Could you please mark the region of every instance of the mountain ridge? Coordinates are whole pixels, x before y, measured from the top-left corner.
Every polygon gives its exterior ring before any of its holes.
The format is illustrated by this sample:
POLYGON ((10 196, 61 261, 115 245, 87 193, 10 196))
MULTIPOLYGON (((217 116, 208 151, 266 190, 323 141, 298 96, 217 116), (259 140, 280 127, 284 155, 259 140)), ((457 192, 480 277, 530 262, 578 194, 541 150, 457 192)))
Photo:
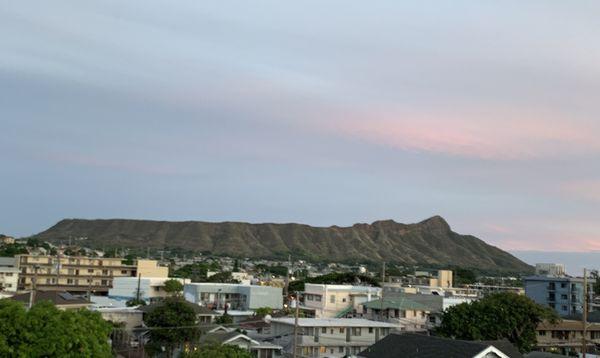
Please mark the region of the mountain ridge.
POLYGON ((48 229, 32 236, 52 242, 57 242, 72 237, 86 237, 85 245, 92 247, 118 247, 163 249, 168 248, 208 252, 218 255, 257 258, 280 258, 289 255, 319 261, 366 261, 371 262, 384 261, 402 264, 422 264, 473 267, 492 270, 520 272, 530 272, 531 267, 510 254, 471 235, 462 235, 454 232, 444 218, 437 215, 417 223, 403 224, 390 219, 375 221, 371 223, 358 223, 344 227, 338 226, 318 227, 296 223, 250 223, 234 221, 216 222, 194 221, 165 221, 126 219, 64 219, 48 229))

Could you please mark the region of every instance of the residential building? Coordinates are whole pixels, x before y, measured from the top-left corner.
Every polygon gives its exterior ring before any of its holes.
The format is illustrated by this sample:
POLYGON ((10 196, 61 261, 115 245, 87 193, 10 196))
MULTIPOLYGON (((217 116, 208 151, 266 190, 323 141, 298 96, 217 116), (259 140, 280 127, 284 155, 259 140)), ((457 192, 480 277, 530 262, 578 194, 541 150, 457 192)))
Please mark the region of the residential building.
POLYGON ((37 277, 36 285, 38 289, 51 290, 63 290, 75 293, 90 293, 98 295, 106 295, 112 286, 115 277, 136 277, 139 272, 142 276, 155 277, 164 277, 167 268, 158 266, 155 260, 139 260, 133 265, 126 264, 122 258, 112 258, 77 256, 22 255, 17 255, 19 271, 19 290, 31 290, 34 277, 37 277))
POLYGON ((540 276, 566 276, 565 264, 547 263, 537 263, 535 266, 535 275, 540 276))
MULTIPOLYGON (((352 354, 357 354, 386 336, 396 327, 389 323, 356 318, 298 318, 299 331, 297 343, 297 354, 302 357, 342 357, 352 354)), ((284 346, 284 350, 289 353, 292 351, 291 338, 293 334, 295 323, 295 318, 289 317, 285 318, 272 318, 271 323, 271 335, 282 338, 274 343, 284 346)))
POLYGON ((13 237, 4 235, 0 235, 0 244, 4 244, 6 245, 13 244, 15 243, 15 239, 13 237))
POLYGON ((8 293, 17 291, 18 285, 19 271, 16 265, 18 261, 13 257, 0 257, 0 292, 8 293))
MULTIPOLYGON (((536 350, 567 355, 576 355, 581 352, 583 335, 583 326, 581 321, 563 319, 555 324, 547 322, 543 322, 539 324, 536 330, 536 337, 537 341, 536 350)), ((588 323, 586 338, 588 343, 588 348, 587 353, 593 353, 599 355, 600 351, 595 347, 600 346, 600 323, 588 323)))
MULTIPOLYGON (((523 279, 526 295, 537 303, 548 306, 555 310, 560 316, 565 316, 582 313, 583 309, 584 289, 584 279, 564 276, 563 277, 547 276, 530 276, 523 279)), ((588 279, 588 294, 590 301, 593 290, 594 279, 588 279)))
POLYGON ((467 341, 410 333, 395 333, 389 335, 363 351, 359 353, 358 357, 365 358, 466 358, 522 358, 521 353, 508 340, 486 341, 467 341))
POLYGON ((166 266, 160 266, 158 261, 154 260, 142 259, 137 259, 136 262, 136 272, 138 276, 145 277, 164 278, 168 278, 169 274, 169 268, 166 266))
POLYGON ((283 302, 282 289, 277 287, 265 286, 236 284, 218 283, 189 283, 184 285, 184 296, 187 301, 211 308, 218 309, 226 307, 233 310, 254 310, 261 307, 269 307, 275 309, 283 309, 283 302))
POLYGON ((209 344, 230 345, 237 346, 243 349, 250 351, 253 356, 259 358, 274 358, 282 356, 282 347, 268 342, 263 342, 253 339, 238 331, 218 331, 205 334, 200 337, 200 344, 203 345, 209 344))
POLYGON ((398 276, 393 276, 389 277, 389 283, 398 283, 404 286, 423 286, 441 288, 446 288, 453 287, 453 272, 450 270, 438 270, 436 271, 415 271, 414 275, 398 276))
POLYGON ((373 300, 381 295, 381 289, 376 287, 345 285, 316 284, 306 283, 303 296, 304 300, 304 305, 300 307, 304 310, 311 311, 310 314, 317 318, 338 318, 357 313, 361 313, 361 305, 366 302, 373 300))
POLYGON ((99 312, 104 320, 106 320, 116 324, 121 324, 120 328, 125 330, 131 332, 134 328, 141 327, 143 323, 143 312, 136 307, 122 307, 120 308, 106 308, 92 309, 95 311, 99 312))
POLYGON ((139 277, 115 277, 111 288, 109 289, 108 296, 118 300, 124 300, 126 301, 137 297, 138 286, 139 284, 140 298, 148 302, 153 302, 164 298, 168 296, 168 294, 164 289, 164 285, 165 281, 173 279, 179 281, 183 284, 190 283, 190 279, 159 277, 147 277, 143 275, 139 277))
POLYGON ((28 306, 31 301, 31 294, 34 293, 32 303, 35 304, 44 301, 49 301, 56 306, 56 308, 63 310, 89 308, 92 304, 91 302, 83 298, 71 295, 70 293, 63 291, 51 291, 38 290, 21 294, 13 295, 10 299, 20 302, 27 306, 28 306))
MULTIPOLYGON (((370 301, 363 304, 363 317, 370 319, 374 319, 392 323, 400 331, 425 331, 436 323, 435 316, 432 322, 428 322, 431 312, 440 312, 442 305, 442 297, 438 296, 428 296, 434 299, 439 299, 434 308, 432 304, 427 305, 408 298, 408 294, 391 298, 387 298, 370 301)), ((409 295, 412 296, 420 296, 427 297, 427 295, 409 295)))

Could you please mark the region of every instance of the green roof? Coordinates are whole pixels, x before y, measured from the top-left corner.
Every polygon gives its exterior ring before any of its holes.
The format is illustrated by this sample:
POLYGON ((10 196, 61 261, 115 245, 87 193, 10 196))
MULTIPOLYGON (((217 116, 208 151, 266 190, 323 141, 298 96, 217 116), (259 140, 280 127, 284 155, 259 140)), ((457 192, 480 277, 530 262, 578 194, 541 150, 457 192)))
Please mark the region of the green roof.
POLYGON ((369 308, 377 310, 384 309, 412 310, 431 311, 431 308, 417 302, 404 298, 397 299, 384 299, 383 302, 380 300, 376 300, 370 301, 364 304, 364 308, 369 308))

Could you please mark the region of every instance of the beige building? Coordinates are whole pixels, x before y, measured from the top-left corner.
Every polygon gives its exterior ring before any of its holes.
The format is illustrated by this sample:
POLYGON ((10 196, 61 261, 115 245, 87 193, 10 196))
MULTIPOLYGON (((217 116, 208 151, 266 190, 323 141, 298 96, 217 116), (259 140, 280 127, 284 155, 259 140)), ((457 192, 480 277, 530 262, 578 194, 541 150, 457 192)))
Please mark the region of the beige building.
POLYGON ((33 281, 36 277, 37 288, 44 290, 62 290, 70 292, 84 293, 89 292, 98 295, 107 294, 109 289, 112 285, 114 277, 135 277, 139 272, 146 276, 165 277, 168 273, 168 268, 158 266, 156 261, 150 260, 139 260, 136 265, 125 265, 122 258, 84 257, 78 256, 18 255, 19 281, 19 290, 31 290, 33 281))
MULTIPOLYGON (((297 354, 302 357, 325 357, 334 358, 357 354, 387 336, 395 328, 394 324, 353 318, 329 318, 325 319, 309 318, 298 318, 299 332, 297 350, 297 354)), ((272 318, 271 323, 271 335, 282 337, 280 342, 276 340, 272 342, 288 348, 288 354, 293 346, 287 342, 293 335, 295 319, 287 318, 272 318)))
MULTIPOLYGON (((536 350, 547 352, 557 353, 567 355, 581 353, 583 333, 583 326, 582 321, 566 320, 562 320, 556 324, 552 324, 545 322, 539 324, 536 330, 536 335, 537 341, 536 350)), ((588 323, 587 331, 588 353, 599 354, 592 350, 596 345, 600 345, 600 323, 588 323)))
POLYGON ((301 309, 309 311, 317 318, 327 318, 344 317, 348 315, 353 315, 357 310, 360 312, 362 304, 380 297, 381 289, 376 287, 324 284, 317 284, 305 283, 304 305, 301 309))

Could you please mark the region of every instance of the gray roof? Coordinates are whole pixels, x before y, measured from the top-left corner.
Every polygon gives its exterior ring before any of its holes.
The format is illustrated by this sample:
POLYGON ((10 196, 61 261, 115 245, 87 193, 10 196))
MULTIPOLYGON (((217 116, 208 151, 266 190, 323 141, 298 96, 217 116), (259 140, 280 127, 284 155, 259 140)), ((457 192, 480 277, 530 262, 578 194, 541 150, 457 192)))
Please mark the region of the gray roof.
MULTIPOLYGON (((358 318, 298 318, 298 326, 303 327, 373 327, 394 328, 398 327, 395 324, 358 318)), ((274 318, 270 321, 273 323, 280 323, 290 325, 294 325, 295 319, 292 317, 286 317, 284 318, 274 318)))
MULTIPOLYGON (((63 291, 50 291, 36 290, 36 293, 34 297, 34 304, 40 302, 45 301, 49 301, 55 305, 59 305, 63 306, 72 304, 73 305, 90 304, 92 303, 83 298, 71 295, 70 293, 63 291)), ((19 294, 11 297, 10 299, 28 304, 30 299, 31 291, 23 294, 19 294)))
POLYGON ((490 346, 493 346, 511 358, 522 358, 522 355, 507 341, 495 341, 491 342, 454 340, 452 339, 408 333, 402 334, 391 334, 382 339, 359 354, 360 357, 371 358, 435 358, 439 357, 450 358, 467 358, 474 357, 490 346))
POLYGON ((13 267, 16 266, 16 258, 14 257, 0 257, 0 266, 9 266, 13 267))
MULTIPOLYGON (((193 309, 196 315, 211 315, 218 316, 218 313, 205 307, 197 305, 188 301, 182 300, 185 305, 193 309)), ((163 305, 163 303, 159 301, 160 302, 153 303, 149 305, 143 306, 139 306, 141 307, 137 308, 145 313, 149 313, 153 311, 157 308, 163 305)))
POLYGON ((534 351, 524 355, 525 358, 557 358, 566 357, 568 356, 547 352, 542 352, 534 351))

